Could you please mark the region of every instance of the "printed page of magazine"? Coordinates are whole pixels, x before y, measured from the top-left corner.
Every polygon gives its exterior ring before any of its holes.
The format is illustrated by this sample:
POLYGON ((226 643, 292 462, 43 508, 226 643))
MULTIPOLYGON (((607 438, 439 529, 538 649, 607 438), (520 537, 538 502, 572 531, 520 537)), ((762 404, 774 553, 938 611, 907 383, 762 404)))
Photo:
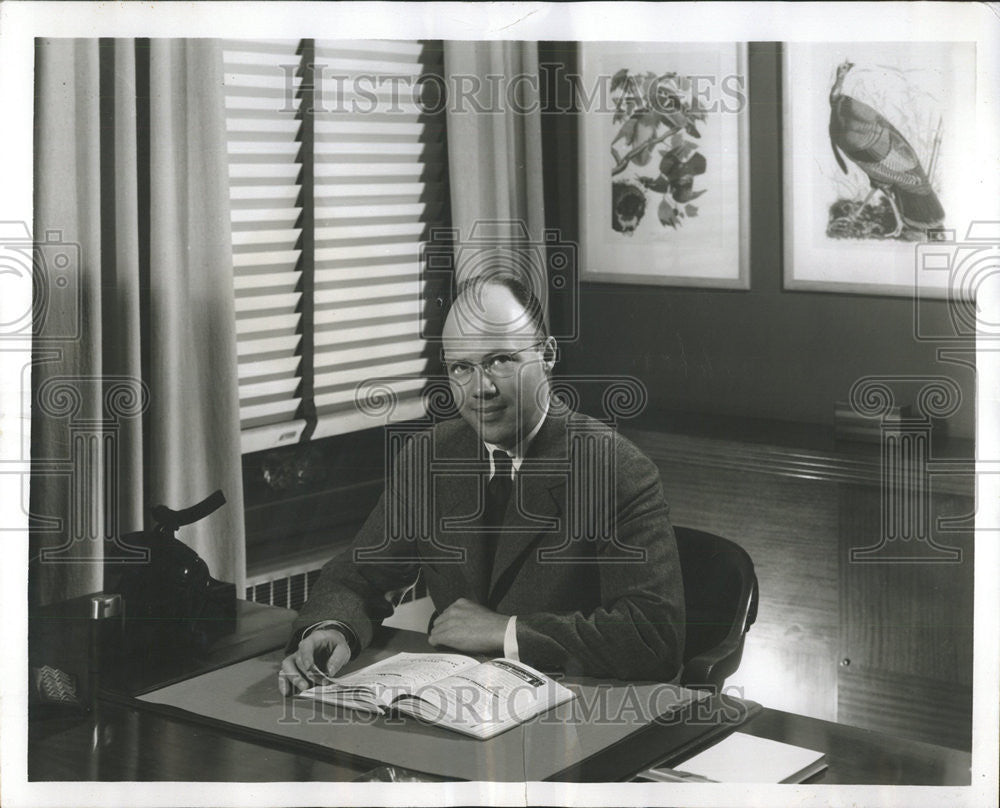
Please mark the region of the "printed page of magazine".
POLYGON ((382 713, 400 696, 413 693, 425 685, 445 679, 455 674, 480 665, 474 658, 456 654, 419 654, 403 652, 341 677, 323 676, 329 682, 303 691, 300 696, 365 711, 382 713))
POLYGON ((424 686, 412 694, 397 699, 393 706, 400 711, 480 739, 490 738, 518 725, 543 712, 575 697, 572 692, 544 674, 522 663, 502 658, 497 658, 424 686))

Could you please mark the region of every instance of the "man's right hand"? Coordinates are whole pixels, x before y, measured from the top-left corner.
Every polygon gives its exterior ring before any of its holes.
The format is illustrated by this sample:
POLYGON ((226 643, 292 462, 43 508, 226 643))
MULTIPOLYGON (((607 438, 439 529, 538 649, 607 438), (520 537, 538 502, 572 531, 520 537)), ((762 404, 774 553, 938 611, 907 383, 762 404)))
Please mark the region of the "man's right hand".
POLYGON ((279 674, 279 690, 283 696, 292 695, 322 682, 322 673, 332 677, 351 658, 350 643, 341 631, 334 629, 319 629, 310 633, 299 642, 298 649, 284 659, 279 674))

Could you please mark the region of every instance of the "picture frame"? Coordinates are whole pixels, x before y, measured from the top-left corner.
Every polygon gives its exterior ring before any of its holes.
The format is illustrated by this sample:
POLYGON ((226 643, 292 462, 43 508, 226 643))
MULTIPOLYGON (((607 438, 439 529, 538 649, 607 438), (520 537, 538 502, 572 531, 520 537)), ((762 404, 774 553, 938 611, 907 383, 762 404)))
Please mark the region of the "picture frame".
POLYGON ((749 289, 749 234, 748 75, 745 43, 586 42, 579 44, 579 84, 577 96, 579 114, 580 240, 582 281, 737 289, 749 289))
POLYGON ((977 200, 975 161, 968 158, 976 152, 976 54, 974 42, 866 42, 862 43, 784 43, 782 59, 784 243, 784 288, 795 290, 943 298, 955 294, 950 267, 979 210, 987 210, 977 200))

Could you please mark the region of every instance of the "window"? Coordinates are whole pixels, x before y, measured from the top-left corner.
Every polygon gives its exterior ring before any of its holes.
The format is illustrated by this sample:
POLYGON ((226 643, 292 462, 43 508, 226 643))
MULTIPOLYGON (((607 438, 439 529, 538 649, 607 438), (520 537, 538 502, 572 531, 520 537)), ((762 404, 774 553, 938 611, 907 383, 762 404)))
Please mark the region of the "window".
POLYGON ((421 252, 433 227, 447 224, 447 166, 443 104, 422 104, 423 91, 441 72, 441 44, 412 41, 231 41, 224 42, 224 55, 238 347, 241 426, 244 453, 372 427, 380 422, 358 403, 391 390, 397 402, 392 419, 418 418, 424 412, 421 394, 430 356, 424 334, 434 329, 433 290, 429 290, 421 272, 421 252))

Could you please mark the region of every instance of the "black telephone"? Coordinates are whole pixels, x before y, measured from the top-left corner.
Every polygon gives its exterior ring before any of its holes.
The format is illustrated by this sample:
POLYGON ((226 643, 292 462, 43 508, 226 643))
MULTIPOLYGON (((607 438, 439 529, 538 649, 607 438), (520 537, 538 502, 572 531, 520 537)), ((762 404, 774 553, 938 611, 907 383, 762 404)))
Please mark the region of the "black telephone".
POLYGON ((149 554, 147 563, 108 563, 105 574, 105 593, 119 593, 124 603, 123 651, 132 657, 151 658, 205 650, 217 638, 235 630, 236 606, 236 585, 217 580, 211 576, 207 565, 197 553, 177 538, 176 531, 211 514, 226 502, 222 490, 217 490, 204 500, 184 510, 176 511, 162 505, 152 507, 154 529, 123 535, 122 543, 131 548, 144 550, 149 554))

